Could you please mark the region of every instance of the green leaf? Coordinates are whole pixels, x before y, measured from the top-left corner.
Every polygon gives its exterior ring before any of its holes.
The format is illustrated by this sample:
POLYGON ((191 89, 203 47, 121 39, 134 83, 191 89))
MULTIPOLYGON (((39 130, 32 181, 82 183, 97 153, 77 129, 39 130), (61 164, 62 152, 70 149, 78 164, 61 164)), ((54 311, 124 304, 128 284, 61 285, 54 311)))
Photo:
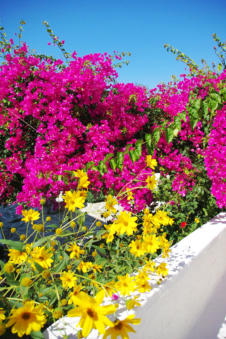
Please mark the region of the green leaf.
POLYGON ((193 130, 196 125, 199 119, 199 113, 197 109, 193 106, 189 106, 191 107, 188 107, 189 117, 190 124, 192 128, 193 130))
POLYGON ((124 153, 123 152, 119 152, 117 155, 117 161, 116 159, 117 165, 117 166, 121 171, 123 169, 124 155, 124 153))
POLYGON ((148 154, 151 154, 151 156, 153 152, 153 148, 151 134, 145 134, 145 138, 146 146, 148 154))
POLYGON ((167 143, 169 143, 173 140, 174 134, 174 127, 175 126, 171 125, 168 127, 167 128, 165 132, 166 138, 167 143))
POLYGON ((105 257, 106 257, 106 250, 103 248, 98 247, 100 246, 93 245, 93 246, 97 251, 99 254, 105 257))
POLYGON ((201 106, 201 102, 202 102, 200 98, 198 99, 197 99, 192 102, 192 106, 198 111, 199 110, 201 106))
POLYGON ((11 286, 12 287, 16 288, 16 287, 20 286, 20 284, 18 280, 17 282, 9 272, 9 274, 5 273, 6 278, 7 277, 6 281, 7 279, 7 284, 11 286))
POLYGON ((135 147, 135 151, 139 154, 139 158, 142 154, 142 150, 143 140, 142 139, 138 139, 136 142, 135 147))
POLYGON ((104 257, 98 256, 95 258, 95 262, 99 265, 105 265, 103 264, 108 263, 108 260, 104 257))
POLYGON ((44 269, 42 266, 35 262, 35 264, 34 262, 35 267, 40 274, 44 269))
POLYGON ((134 156, 136 162, 137 161, 139 160, 141 155, 140 156, 140 152, 135 149, 133 152, 134 152, 134 156))
POLYGON ((131 144, 127 144, 126 146, 125 153, 128 153, 129 149, 134 146, 131 144))
POLYGON ((202 103, 204 114, 204 118, 207 119, 209 114, 208 106, 209 108, 208 103, 205 99, 202 103))
POLYGON ((44 339, 44 334, 42 332, 38 331, 32 331, 30 334, 31 338, 36 339, 44 339))
POLYGON ((54 266, 54 272, 59 272, 63 271, 63 270, 67 265, 69 260, 69 256, 65 253, 63 253, 63 259, 60 260, 58 266, 57 264, 55 268, 54 266))
POLYGON ((105 163, 102 161, 100 161, 98 165, 98 169, 101 175, 102 175, 107 172, 107 168, 105 163))
POLYGON ((116 159, 110 159, 109 163, 111 168, 114 170, 117 168, 117 164, 115 160, 116 159))
POLYGON ((174 124, 177 130, 178 128, 179 132, 181 129, 181 117, 179 116, 175 116, 174 119, 174 124))
POLYGON ((221 103, 221 98, 220 94, 216 93, 210 93, 209 97, 219 103, 221 103))
POLYGON ((180 116, 181 117, 181 121, 182 119, 185 123, 186 121, 186 117, 187 115, 185 111, 181 112, 178 116, 180 116))
POLYGON ((86 171, 94 165, 94 163, 95 162, 91 161, 87 163, 85 168, 86 170, 86 171))
POLYGON ((23 250, 24 244, 23 242, 10 240, 4 239, 0 239, 0 243, 7 245, 10 248, 15 249, 21 251, 23 250))
POLYGON ((156 128, 153 132, 152 136, 153 138, 153 140, 154 142, 156 146, 160 138, 160 128, 156 128))
POLYGON ((134 150, 130 151, 129 150, 129 155, 130 157, 132 162, 134 163, 136 161, 136 157, 135 152, 134 150))
POLYGON ((221 101, 226 101, 226 88, 225 87, 221 89, 220 92, 221 96, 223 96, 223 100, 221 101))
MULTIPOLYGON (((46 236, 40 239, 33 244, 33 247, 36 247, 42 245, 43 243, 47 243, 49 239, 50 241, 52 237, 52 235, 48 236, 46 236)), ((48 227, 50 226, 54 227, 57 225, 52 224, 54 225, 48 225, 48 227)))
POLYGON ((112 153, 108 153, 110 154, 107 154, 103 160, 104 163, 106 163, 109 159, 113 157, 115 155, 112 153))
POLYGON ((189 116, 189 118, 190 124, 192 129, 194 130, 195 126, 196 128, 197 123, 199 120, 197 117, 193 116, 189 116))
POLYGON ((210 99, 209 103, 209 107, 211 111, 212 114, 218 107, 219 103, 214 99, 210 99))
POLYGON ((5 264, 1 259, 0 262, 0 266, 2 270, 5 264))
POLYGON ((81 213, 78 217, 77 222, 79 227, 82 227, 84 224, 86 218, 85 214, 81 213))
POLYGON ((97 232, 96 235, 97 239, 101 239, 102 235, 106 233, 106 230, 101 230, 97 232))
POLYGON ((94 167, 93 165, 92 170, 98 171, 99 172, 98 168, 95 166, 94 167))

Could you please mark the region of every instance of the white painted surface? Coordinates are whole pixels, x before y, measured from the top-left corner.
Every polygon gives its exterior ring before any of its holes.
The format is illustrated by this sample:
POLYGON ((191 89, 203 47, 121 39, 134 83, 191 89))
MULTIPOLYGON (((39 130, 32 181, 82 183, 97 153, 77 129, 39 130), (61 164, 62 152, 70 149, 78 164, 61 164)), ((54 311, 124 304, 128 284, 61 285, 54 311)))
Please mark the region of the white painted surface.
POLYGON ((204 225, 177 244, 173 248, 168 262, 170 269, 169 275, 165 281, 158 290, 152 292, 142 307, 137 309, 136 315, 142 319, 142 326, 137 326, 136 334, 129 338, 147 339, 216 339, 220 328, 226 313, 226 262, 225 258, 226 250, 226 213, 222 213, 211 221, 204 225))
MULTIPOLYGON (((226 252, 226 213, 221 213, 212 220, 185 238, 173 247, 169 259, 167 259, 169 274, 165 280, 160 286, 156 284, 156 277, 151 278, 153 289, 149 292, 140 295, 140 298, 142 306, 136 309, 136 317, 141 318, 141 325, 135 326, 136 334, 130 334, 130 339, 223 339, 226 337, 224 320, 226 313, 226 262, 225 258, 226 252)), ((45 333, 45 339, 62 339, 64 334, 68 334, 68 339, 73 339, 77 338, 76 334, 77 328, 78 318, 70 318, 64 317, 50 327, 45 333)), ((101 338, 96 331, 92 331, 88 338, 91 339, 101 338)), ((127 312, 121 308, 120 310, 121 314, 120 318, 126 317, 127 312)), ((163 260, 159 258, 155 261, 159 262, 163 260)), ((139 295, 137 292, 133 295, 139 295)))

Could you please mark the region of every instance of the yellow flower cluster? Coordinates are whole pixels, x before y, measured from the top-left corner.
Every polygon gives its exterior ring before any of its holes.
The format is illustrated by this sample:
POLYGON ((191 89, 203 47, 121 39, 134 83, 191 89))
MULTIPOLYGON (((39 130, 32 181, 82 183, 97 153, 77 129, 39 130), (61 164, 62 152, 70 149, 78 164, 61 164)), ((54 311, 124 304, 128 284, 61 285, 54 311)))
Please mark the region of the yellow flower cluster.
POLYGON ((77 209, 76 208, 80 209, 84 207, 84 204, 86 199, 87 191, 67 191, 63 197, 63 201, 64 199, 66 209, 67 209, 72 212, 73 212, 77 209))
POLYGON ((70 254, 70 258, 73 259, 74 257, 78 259, 80 256, 80 254, 84 254, 86 252, 80 248, 76 243, 71 243, 67 249, 67 251, 71 252, 70 254))
POLYGON ((103 239, 106 239, 107 244, 108 243, 113 241, 114 237, 115 234, 119 235, 128 234, 126 235, 131 235, 135 232, 137 231, 137 225, 136 220, 137 222, 137 217, 133 217, 131 213, 132 212, 122 211, 117 217, 113 223, 109 225, 105 225, 106 231, 107 229, 107 233, 103 235, 103 239))
POLYGON ((75 171, 77 172, 73 171, 74 176, 78 178, 79 178, 77 190, 78 188, 78 190, 83 189, 87 189, 90 183, 90 181, 88 179, 87 173, 82 170, 79 170, 75 171))
POLYGON ((154 170, 157 165, 157 163, 156 159, 152 158, 152 157, 151 155, 147 155, 146 159, 146 163, 147 167, 148 167, 154 170))
POLYGON ((106 218, 112 214, 110 213, 116 214, 117 212, 116 207, 115 209, 115 204, 116 206, 118 202, 117 201, 111 194, 109 194, 106 199, 105 206, 105 207, 107 211, 104 213, 104 217, 106 218))
MULTIPOLYGON (((66 211, 61 224, 57 226, 46 224, 52 219, 32 209, 22 211, 22 220, 28 224, 26 234, 19 235, 22 244, 15 243, 15 248, 10 248, 8 252, 8 261, 4 265, 0 273, 0 283, 3 292, 19 302, 12 304, 11 309, 0 308, 0 335, 4 334, 7 328, 11 326, 11 332, 20 337, 42 330, 48 318, 55 321, 64 315, 80 317, 81 336, 87 337, 94 328, 105 338, 109 336, 114 339, 120 336, 126 339, 129 332, 135 332, 131 325, 139 324, 140 320, 131 315, 124 319, 119 319, 114 315, 118 307, 117 303, 118 293, 125 297, 126 307, 130 310, 140 305, 138 297, 130 298, 131 292, 136 291, 141 293, 151 290, 150 273, 159 274, 163 279, 168 273, 165 262, 157 265, 149 258, 154 254, 162 252, 163 257, 168 256, 170 245, 163 230, 165 226, 172 225, 173 219, 169 217, 165 211, 158 210, 152 215, 147 208, 142 217, 125 210, 118 212, 116 207, 118 200, 110 194, 106 198, 105 206, 106 210, 105 217, 112 215, 113 219, 110 224, 104 224, 99 221, 95 222, 89 227, 82 225, 83 216, 79 210, 84 207, 89 183, 87 174, 82 170, 73 171, 73 177, 77 178, 77 191, 65 191, 63 198, 66 211), (125 267, 129 267, 133 261, 145 266, 135 275, 112 274, 118 253, 124 261, 125 254, 129 262, 125 267), (112 302, 107 305, 102 303, 105 296, 112 296, 112 302), (15 287, 7 283, 8 277, 15 282, 15 287), (31 229, 33 238, 29 235, 28 225, 31 229), (29 242, 30 237, 33 242, 29 242)), ((155 175, 147 178, 146 186, 152 190, 156 187, 155 175)), ((156 160, 147 155, 147 166, 153 170, 157 165, 156 160)), ((134 196, 128 187, 124 192, 128 201, 134 201, 134 196)), ((42 199, 41 205, 45 205, 46 200, 42 199)), ((117 272, 129 272, 122 269, 117 272)), ((10 231, 17 234, 14 228, 10 231)))
POLYGON ((12 327, 11 329, 12 333, 16 333, 21 338, 24 334, 28 335, 33 331, 40 331, 40 330, 44 325, 46 321, 46 319, 43 310, 43 306, 41 305, 36 306, 34 302, 35 301, 26 301, 23 306, 12 310, 10 315, 8 319, 10 320, 6 323, 6 327, 12 327))
POLYGON ((28 209, 30 210, 22 210, 22 213, 23 217, 24 218, 20 219, 26 223, 31 222, 32 224, 35 220, 39 220, 40 217, 40 213, 39 212, 32 209, 28 209))

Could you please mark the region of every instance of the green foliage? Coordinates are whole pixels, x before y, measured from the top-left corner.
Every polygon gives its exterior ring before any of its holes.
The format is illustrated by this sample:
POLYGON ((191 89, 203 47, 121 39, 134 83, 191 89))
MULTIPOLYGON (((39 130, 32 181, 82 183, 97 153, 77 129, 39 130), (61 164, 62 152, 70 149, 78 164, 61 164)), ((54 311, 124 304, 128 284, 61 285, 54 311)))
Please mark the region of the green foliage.
MULTIPOLYGON (((199 74, 204 74, 212 70, 210 67, 204 59, 200 60, 203 65, 202 69, 188 56, 186 54, 175 48, 171 45, 169 44, 165 44, 164 47, 167 51, 168 52, 170 52, 176 56, 176 60, 182 61, 184 63, 189 67, 191 76, 192 75, 199 74)), ((214 41, 216 42, 217 46, 214 46, 214 49, 215 53, 219 59, 220 62, 216 65, 213 62, 212 67, 213 71, 219 73, 224 70, 226 69, 225 52, 226 54, 226 43, 221 42, 218 36, 214 33, 212 36, 214 41)))
MULTIPOLYGON (((226 69, 226 63, 225 59, 226 53, 226 42, 221 42, 218 36, 214 33, 212 36, 214 41, 216 42, 217 46, 214 47, 214 50, 220 61, 220 62, 217 66, 217 71, 220 72, 226 69)), ((214 66, 216 67, 215 64, 214 66)))
POLYGON ((15 241, 7 239, 0 239, 0 244, 3 244, 8 246, 9 248, 14 249, 21 251, 22 251, 24 246, 22 245, 24 244, 19 241, 15 241))
POLYGON ((43 24, 46 28, 47 32, 51 38, 53 42, 53 43, 57 45, 61 51, 63 55, 66 60, 66 62, 69 62, 70 57, 71 59, 71 54, 67 52, 66 51, 64 47, 62 46, 64 45, 62 41, 60 41, 58 37, 55 35, 48 22, 47 21, 43 21, 43 24))
POLYGON ((166 230, 168 240, 175 244, 186 236, 218 214, 220 211, 216 204, 215 198, 210 194, 210 181, 204 172, 200 178, 199 176, 198 181, 192 190, 187 192, 186 196, 182 197, 177 193, 172 190, 172 182, 174 177, 173 172, 169 179, 167 178, 161 178, 161 181, 155 194, 155 198, 166 203, 166 210, 173 219, 174 217, 174 222, 172 226, 168 226, 166 230), (186 222, 186 228, 181 228, 180 226, 182 222, 186 222), (196 222, 196 218, 200 221, 196 222))
POLYGON ((165 44, 164 47, 167 51, 173 53, 175 56, 176 54, 176 60, 182 61, 183 62, 188 66, 192 73, 192 74, 196 74, 198 72, 199 68, 199 66, 189 57, 186 54, 175 48, 169 44, 165 44))

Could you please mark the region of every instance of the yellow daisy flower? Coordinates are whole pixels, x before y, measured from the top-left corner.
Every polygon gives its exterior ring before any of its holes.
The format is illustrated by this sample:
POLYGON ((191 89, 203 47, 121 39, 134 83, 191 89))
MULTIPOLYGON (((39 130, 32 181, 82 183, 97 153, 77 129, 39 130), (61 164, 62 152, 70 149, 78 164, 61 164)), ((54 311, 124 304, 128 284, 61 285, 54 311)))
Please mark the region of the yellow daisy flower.
POLYGON ((144 243, 145 251, 148 253, 152 253, 152 254, 156 253, 156 252, 159 248, 160 243, 159 242, 159 238, 154 235, 147 235, 143 238, 145 245, 144 243))
POLYGON ((132 299, 130 299, 126 301, 126 306, 128 310, 130 310, 134 308, 134 307, 138 307, 142 305, 139 303, 138 296, 136 296, 132 299))
POLYGON ((80 293, 82 289, 82 285, 81 284, 77 285, 76 282, 73 287, 73 290, 70 294, 69 292, 69 296, 67 297, 69 297, 68 302, 69 305, 73 303, 74 305, 74 301, 75 302, 75 304, 77 299, 74 297, 77 297, 79 293, 80 293))
POLYGON ((61 278, 63 288, 65 288, 65 289, 74 287, 75 284, 77 279, 74 273, 70 271, 66 272, 63 272, 60 277, 60 280, 61 278))
POLYGON ((147 167, 152 168, 150 169, 155 169, 156 165, 157 167, 157 163, 156 159, 153 159, 151 155, 147 155, 146 160, 147 167))
POLYGON ((87 193, 83 191, 67 191, 63 197, 63 199, 65 203, 65 207, 70 211, 74 212, 76 208, 78 208, 80 209, 84 207, 86 196, 87 193))
POLYGON ((156 272, 158 275, 163 275, 161 276, 166 277, 168 274, 168 270, 166 266, 168 264, 164 263, 162 263, 157 267, 156 272))
POLYGON ((145 264, 146 263, 143 268, 143 270, 149 273, 151 272, 155 272, 155 262, 150 260, 149 262, 149 260, 145 260, 145 264))
POLYGON ((23 217, 24 218, 20 219, 26 223, 29 222, 33 223, 33 221, 38 220, 39 220, 40 216, 40 213, 39 212, 32 209, 28 209, 30 210, 22 210, 22 213, 23 217))
POLYGON ((44 315, 42 306, 35 306, 34 301, 26 301, 22 307, 15 309, 12 310, 10 316, 9 315, 9 320, 6 324, 6 327, 11 327, 12 325, 11 331, 12 333, 16 333, 21 338, 24 334, 28 335, 33 331, 40 331, 40 330, 44 325, 46 321, 45 315, 44 315))
POLYGON ((29 261, 33 264, 34 262, 38 264, 45 269, 47 269, 52 266, 51 265, 53 261, 51 258, 53 255, 53 253, 49 250, 47 250, 43 247, 35 247, 30 253, 31 258, 29 258, 29 261))
POLYGON ((67 250, 67 251, 71 252, 70 254, 70 258, 74 259, 72 258, 76 257, 78 259, 80 256, 80 254, 84 254, 86 252, 83 250, 78 246, 77 245, 76 243, 71 243, 73 244, 70 244, 67 250))
POLYGON ((126 276, 117 276, 118 280, 115 284, 115 288, 123 295, 130 295, 130 292, 133 292, 135 289, 136 284, 135 283, 133 278, 129 276, 129 274, 124 275, 126 276))
POLYGON ((77 267, 77 269, 83 272, 83 273, 87 273, 88 271, 92 269, 93 265, 92 262, 87 262, 81 261, 77 267))
POLYGON ((147 291, 150 291, 151 289, 151 287, 148 281, 144 279, 145 280, 137 279, 136 280, 136 288, 139 292, 143 293, 147 291))
POLYGON ((128 188, 126 188, 127 199, 128 201, 133 200, 134 200, 133 192, 128 188))
POLYGON ((89 179, 88 181, 88 177, 87 173, 82 170, 77 170, 75 173, 75 171, 73 172, 74 176, 79 178, 78 189, 87 189, 90 183, 89 179))
POLYGON ((42 224, 33 224, 32 228, 34 228, 32 229, 38 232, 43 232, 44 230, 44 225, 42 224))
POLYGON ((80 292, 77 297, 74 298, 74 303, 76 307, 68 312, 68 317, 76 317, 80 316, 81 317, 78 325, 82 328, 82 333, 83 337, 87 337, 93 328, 98 329, 99 333, 104 334, 106 326, 112 326, 113 324, 106 315, 114 313, 116 310, 116 306, 114 305, 100 306, 103 301, 105 293, 103 289, 93 298, 84 292, 80 292))
POLYGON ((14 249, 9 249, 9 254, 8 252, 9 260, 9 261, 16 265, 18 264, 19 265, 23 263, 27 260, 27 253, 25 252, 14 249))
POLYGON ((21 286, 28 287, 33 283, 32 279, 28 278, 29 277, 25 277, 21 280, 21 284, 20 282, 21 286))
POLYGON ((130 249, 130 253, 137 257, 143 256, 145 254, 144 245, 143 247, 143 242, 140 240, 133 240, 129 245, 130 249))
POLYGON ((150 176, 152 177, 148 176, 146 180, 147 188, 151 190, 154 190, 156 186, 157 182, 154 175, 150 176))
POLYGON ((132 235, 137 229, 137 222, 136 224, 137 217, 132 217, 131 212, 123 211, 122 211, 114 222, 113 225, 114 226, 117 233, 117 234, 121 235, 125 233, 128 235, 132 235))
POLYGON ((112 211, 115 215, 117 212, 117 211, 114 206, 118 203, 116 199, 111 195, 108 195, 106 200, 106 204, 105 206, 107 210, 110 214, 112 211))
POLYGON ((4 266, 3 268, 6 273, 12 273, 15 269, 14 265, 10 262, 7 262, 4 266))
POLYGON ((53 317, 55 320, 61 318, 63 315, 63 313, 61 309, 55 309, 52 313, 53 317))
POLYGON ((109 336, 111 336, 111 339, 115 339, 119 336, 123 339, 127 339, 129 338, 128 333, 131 332, 135 333, 135 330, 129 325, 132 324, 136 324, 136 325, 140 323, 140 319, 134 318, 136 316, 133 314, 131 315, 129 315, 126 319, 122 320, 118 320, 118 318, 113 324, 113 326, 107 329, 103 337, 103 339, 105 339, 109 336))

